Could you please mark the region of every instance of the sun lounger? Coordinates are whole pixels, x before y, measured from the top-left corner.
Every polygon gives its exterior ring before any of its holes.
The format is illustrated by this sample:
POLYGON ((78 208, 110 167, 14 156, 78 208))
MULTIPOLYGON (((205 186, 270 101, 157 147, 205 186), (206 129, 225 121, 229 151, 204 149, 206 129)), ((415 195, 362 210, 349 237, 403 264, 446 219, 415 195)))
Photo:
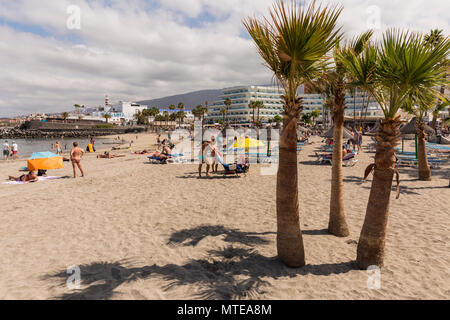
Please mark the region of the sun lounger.
MULTIPOLYGON (((354 166, 358 161, 359 160, 354 157, 356 157, 356 153, 346 155, 342 160, 343 162, 343 166, 347 167, 354 166)), ((327 164, 332 165, 332 155, 329 154, 321 155, 317 153, 316 152, 317 161, 318 163, 323 164, 327 164)))

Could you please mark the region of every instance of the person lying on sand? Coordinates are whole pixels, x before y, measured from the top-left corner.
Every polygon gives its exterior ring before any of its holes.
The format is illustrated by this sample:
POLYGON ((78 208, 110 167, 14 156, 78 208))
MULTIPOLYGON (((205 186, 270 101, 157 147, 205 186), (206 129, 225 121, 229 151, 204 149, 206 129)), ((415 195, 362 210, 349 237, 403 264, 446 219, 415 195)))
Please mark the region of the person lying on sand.
POLYGON ((135 151, 134 154, 137 155, 145 155, 151 153, 151 151, 145 149, 141 151, 135 151))
POLYGON ((125 155, 113 155, 108 152, 106 152, 102 155, 97 155, 97 158, 105 158, 109 159, 116 158, 125 157, 125 155))
POLYGON ((38 176, 33 172, 35 171, 30 171, 29 173, 18 177, 9 176, 9 180, 19 182, 34 182, 38 181, 38 176))

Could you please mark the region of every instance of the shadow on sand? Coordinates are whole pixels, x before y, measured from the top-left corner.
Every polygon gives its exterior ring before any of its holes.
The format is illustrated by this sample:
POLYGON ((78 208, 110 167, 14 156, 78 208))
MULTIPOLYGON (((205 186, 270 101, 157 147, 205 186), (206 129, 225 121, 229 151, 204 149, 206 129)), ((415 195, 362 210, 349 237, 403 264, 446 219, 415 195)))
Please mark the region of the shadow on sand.
MULTIPOLYGON (((82 289, 66 293, 56 298, 65 299, 108 299, 117 293, 116 289, 123 284, 145 279, 156 278, 162 279, 168 283, 162 290, 168 291, 178 286, 194 285, 193 294, 197 299, 241 299, 246 298, 255 299, 269 288, 269 279, 303 276, 309 274, 322 276, 345 273, 358 269, 353 261, 332 264, 308 265, 299 269, 292 269, 283 265, 274 257, 265 257, 249 246, 253 244, 263 244, 269 241, 259 236, 269 233, 250 233, 226 228, 222 226, 202 226, 193 229, 176 232, 170 237, 169 243, 195 246, 202 238, 208 236, 225 235, 226 242, 233 243, 229 246, 218 250, 209 250, 207 257, 200 259, 194 259, 182 265, 170 264, 160 266, 155 264, 151 266, 133 267, 131 261, 105 262, 100 262, 79 266, 81 271, 81 283, 82 289), (232 244, 243 245, 247 247, 236 247, 232 244)), ((53 274, 45 275, 44 280, 58 280, 60 285, 65 287, 69 276, 65 269, 53 274)))

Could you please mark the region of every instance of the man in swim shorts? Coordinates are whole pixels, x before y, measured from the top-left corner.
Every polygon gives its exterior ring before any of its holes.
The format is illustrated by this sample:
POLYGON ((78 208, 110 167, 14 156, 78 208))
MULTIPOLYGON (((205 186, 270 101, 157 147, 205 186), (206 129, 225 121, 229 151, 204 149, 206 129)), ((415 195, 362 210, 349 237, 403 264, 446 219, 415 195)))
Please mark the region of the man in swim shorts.
POLYGON ((70 159, 72 162, 73 170, 74 174, 74 178, 76 178, 76 167, 78 167, 81 173, 81 177, 84 177, 84 173, 83 169, 81 165, 81 160, 85 152, 79 147, 77 142, 73 142, 73 147, 70 154, 70 159))

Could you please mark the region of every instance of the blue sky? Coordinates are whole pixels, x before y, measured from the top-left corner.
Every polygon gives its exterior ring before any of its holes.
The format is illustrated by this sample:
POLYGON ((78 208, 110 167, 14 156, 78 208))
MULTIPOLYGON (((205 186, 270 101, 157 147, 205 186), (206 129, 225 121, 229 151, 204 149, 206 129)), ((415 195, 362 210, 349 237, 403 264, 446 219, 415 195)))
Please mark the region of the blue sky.
MULTIPOLYGON (((103 103, 104 95, 108 94, 112 101, 125 100, 144 100, 196 90, 221 88, 241 84, 270 83, 272 76, 265 68, 242 24, 242 19, 249 16, 265 14, 273 0, 111 0, 107 1, 89 0, 2 0, 0 4, 0 59, 2 66, 0 77, 0 116, 9 116, 39 111, 54 112, 69 110, 74 103, 97 106, 103 103), (67 21, 70 17, 66 10, 71 4, 80 7, 81 30, 71 30, 67 28, 67 21)), ((406 6, 403 0, 343 0, 330 3, 340 3, 345 7, 339 22, 349 37, 366 30, 375 8, 376 16, 380 23, 379 34, 388 27, 409 28, 420 31, 427 31, 432 28, 444 29, 448 36, 450 2, 445 0, 433 0, 432 5, 426 0, 410 0, 406 6)))

